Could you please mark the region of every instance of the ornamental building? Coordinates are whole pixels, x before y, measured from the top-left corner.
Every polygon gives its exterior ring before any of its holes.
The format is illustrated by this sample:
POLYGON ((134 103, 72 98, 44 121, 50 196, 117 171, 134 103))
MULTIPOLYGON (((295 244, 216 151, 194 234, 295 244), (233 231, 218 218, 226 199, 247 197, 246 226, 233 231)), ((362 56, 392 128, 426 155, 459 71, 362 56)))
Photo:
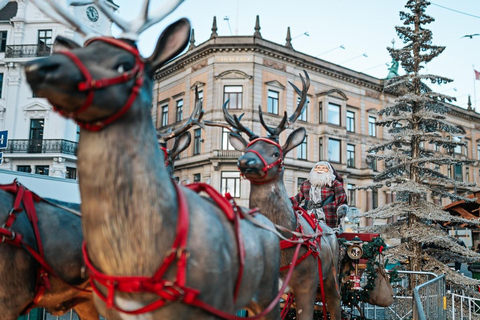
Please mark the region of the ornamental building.
MULTIPOLYGON (((204 120, 225 123, 221 106, 229 99, 227 107, 230 114, 239 116, 243 113, 242 123, 260 136, 268 135, 260 122, 258 108, 260 104, 268 125, 276 127, 286 111, 289 117, 295 110, 299 97, 288 82, 302 88, 300 77, 304 70, 308 72, 311 82, 308 92, 309 103, 299 119, 280 136, 280 144, 285 143, 287 135, 294 129, 302 126, 308 131, 304 142, 286 156, 284 179, 287 192, 292 196, 296 194, 302 182, 307 179, 311 169, 318 160, 328 160, 343 177, 350 208, 348 224, 361 224, 386 223, 387 221, 360 221, 352 218, 353 213, 367 211, 392 201, 396 198, 388 189, 373 191, 356 190, 356 187, 372 184, 374 176, 383 170, 384 162, 367 161, 368 149, 391 139, 387 128, 378 127, 374 124, 382 118, 376 112, 394 102, 395 96, 383 91, 384 79, 379 79, 294 50, 288 29, 285 44, 278 44, 262 38, 258 15, 254 31, 251 36, 218 36, 215 17, 210 38, 201 44, 195 44, 194 30, 187 51, 157 72, 155 76, 153 113, 154 124, 158 131, 163 131, 181 126, 189 116, 193 107, 197 87, 205 111, 204 120)), ((224 192, 232 194, 240 205, 248 206, 250 182, 241 178, 236 163, 241 154, 228 143, 228 129, 208 126, 203 129, 197 127, 193 129, 191 146, 175 161, 175 174, 181 183, 205 182, 224 192)), ((465 129, 465 135, 461 137, 467 146, 455 148, 455 157, 480 160, 480 115, 471 108, 465 109, 453 105, 447 120, 465 129)), ((477 167, 460 165, 436 169, 455 179, 479 183, 479 171, 477 167)), ((437 203, 448 204, 448 199, 432 199, 437 203)), ((423 148, 434 149, 434 145, 423 145, 423 148)), ((455 190, 461 194, 467 190, 455 190)), ((442 148, 436 152, 447 152, 442 148)))

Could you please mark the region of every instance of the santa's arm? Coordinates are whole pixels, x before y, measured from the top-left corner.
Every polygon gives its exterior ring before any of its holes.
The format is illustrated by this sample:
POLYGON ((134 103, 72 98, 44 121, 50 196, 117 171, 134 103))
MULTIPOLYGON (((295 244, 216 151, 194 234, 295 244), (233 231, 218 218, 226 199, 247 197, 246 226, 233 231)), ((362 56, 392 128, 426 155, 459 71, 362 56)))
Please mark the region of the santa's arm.
POLYGON ((347 204, 347 197, 344 189, 343 184, 336 180, 335 179, 334 185, 335 201, 337 209, 340 205, 344 204, 347 204))
POLYGON ((295 196, 290 198, 291 202, 293 206, 299 206, 303 199, 303 193, 301 191, 295 196))

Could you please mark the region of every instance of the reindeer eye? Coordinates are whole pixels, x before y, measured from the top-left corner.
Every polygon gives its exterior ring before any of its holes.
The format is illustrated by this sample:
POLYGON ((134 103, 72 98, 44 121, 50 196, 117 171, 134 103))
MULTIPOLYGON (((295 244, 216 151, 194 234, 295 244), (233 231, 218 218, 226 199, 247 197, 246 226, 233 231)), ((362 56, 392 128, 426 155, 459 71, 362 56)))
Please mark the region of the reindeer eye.
POLYGON ((279 152, 274 152, 272 155, 272 157, 279 157, 280 156, 279 152))
POLYGON ((122 73, 126 72, 132 69, 134 67, 131 64, 131 63, 126 62, 128 63, 121 63, 116 66, 116 68, 117 72, 122 73))

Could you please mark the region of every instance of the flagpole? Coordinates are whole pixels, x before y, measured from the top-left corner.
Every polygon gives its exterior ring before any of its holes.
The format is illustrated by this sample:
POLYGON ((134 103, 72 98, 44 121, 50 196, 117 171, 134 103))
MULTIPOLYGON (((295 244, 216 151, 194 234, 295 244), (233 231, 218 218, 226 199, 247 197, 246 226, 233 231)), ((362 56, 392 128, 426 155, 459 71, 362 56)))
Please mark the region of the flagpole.
POLYGON ((472 67, 474 72, 473 82, 474 96, 474 107, 476 111, 476 91, 475 82, 477 77, 476 75, 476 71, 473 64, 472 63, 472 67))

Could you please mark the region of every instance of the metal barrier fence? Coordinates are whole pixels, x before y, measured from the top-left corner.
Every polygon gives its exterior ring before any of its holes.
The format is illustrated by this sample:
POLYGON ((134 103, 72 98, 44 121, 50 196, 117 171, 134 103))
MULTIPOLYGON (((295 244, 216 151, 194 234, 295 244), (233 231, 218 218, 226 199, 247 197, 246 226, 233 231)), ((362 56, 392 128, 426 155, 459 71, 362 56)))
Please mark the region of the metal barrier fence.
POLYGON ((474 319, 480 319, 480 299, 475 298, 462 295, 454 293, 448 292, 450 309, 452 311, 448 313, 449 319, 453 320, 474 319))
POLYGON ((427 314, 429 319, 442 320, 446 320, 446 306, 445 283, 445 275, 441 275, 423 284, 416 286, 413 291, 414 300, 413 301, 413 320, 427 320, 427 314))

